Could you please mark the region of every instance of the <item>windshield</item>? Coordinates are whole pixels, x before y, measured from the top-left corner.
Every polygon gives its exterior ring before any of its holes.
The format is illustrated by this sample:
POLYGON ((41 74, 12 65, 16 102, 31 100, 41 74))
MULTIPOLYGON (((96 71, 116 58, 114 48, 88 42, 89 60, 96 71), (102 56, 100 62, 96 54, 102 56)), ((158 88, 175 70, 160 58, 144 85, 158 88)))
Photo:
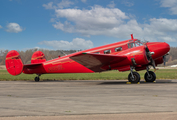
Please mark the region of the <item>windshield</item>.
POLYGON ((131 48, 141 46, 145 44, 146 43, 139 40, 134 40, 136 41, 130 41, 128 44, 128 48, 131 48))
POLYGON ((135 42, 136 46, 141 46, 145 43, 139 40, 136 40, 135 42))

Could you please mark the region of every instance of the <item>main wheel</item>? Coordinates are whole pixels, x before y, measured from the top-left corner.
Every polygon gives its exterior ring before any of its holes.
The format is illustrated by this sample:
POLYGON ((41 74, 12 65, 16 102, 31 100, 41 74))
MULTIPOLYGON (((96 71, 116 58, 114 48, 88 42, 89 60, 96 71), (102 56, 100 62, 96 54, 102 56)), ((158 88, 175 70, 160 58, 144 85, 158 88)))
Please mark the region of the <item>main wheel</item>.
POLYGON ((128 78, 129 82, 134 83, 138 83, 140 81, 140 77, 139 73, 135 72, 133 72, 133 74, 134 78, 133 79, 131 72, 128 76, 128 78))
POLYGON ((39 77, 35 77, 35 82, 39 82, 40 78, 39 77))
POLYGON ((144 78, 146 82, 152 82, 156 80, 156 75, 153 71, 149 71, 149 76, 147 72, 145 73, 144 78))

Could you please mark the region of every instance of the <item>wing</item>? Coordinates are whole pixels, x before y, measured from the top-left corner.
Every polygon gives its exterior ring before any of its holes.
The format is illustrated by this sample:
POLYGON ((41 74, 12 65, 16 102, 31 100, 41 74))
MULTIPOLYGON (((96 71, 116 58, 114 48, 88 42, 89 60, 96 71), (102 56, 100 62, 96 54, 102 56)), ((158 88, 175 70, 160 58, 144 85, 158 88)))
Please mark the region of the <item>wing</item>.
POLYGON ((79 63, 95 72, 100 72, 105 70, 101 69, 101 66, 109 64, 113 64, 117 62, 119 62, 127 58, 126 56, 113 55, 107 54, 103 54, 87 53, 81 53, 70 57, 70 59, 71 59, 79 63))

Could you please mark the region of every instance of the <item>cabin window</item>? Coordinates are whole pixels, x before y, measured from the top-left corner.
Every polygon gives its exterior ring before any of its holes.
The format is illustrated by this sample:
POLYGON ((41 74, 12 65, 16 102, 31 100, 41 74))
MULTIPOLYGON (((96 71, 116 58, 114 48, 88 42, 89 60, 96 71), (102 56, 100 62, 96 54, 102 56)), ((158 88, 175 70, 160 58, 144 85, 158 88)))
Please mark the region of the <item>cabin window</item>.
POLYGON ((111 50, 106 50, 105 49, 104 54, 110 54, 111 52, 111 50))
POLYGON ((122 51, 122 47, 117 47, 119 48, 115 48, 115 52, 117 52, 122 51))

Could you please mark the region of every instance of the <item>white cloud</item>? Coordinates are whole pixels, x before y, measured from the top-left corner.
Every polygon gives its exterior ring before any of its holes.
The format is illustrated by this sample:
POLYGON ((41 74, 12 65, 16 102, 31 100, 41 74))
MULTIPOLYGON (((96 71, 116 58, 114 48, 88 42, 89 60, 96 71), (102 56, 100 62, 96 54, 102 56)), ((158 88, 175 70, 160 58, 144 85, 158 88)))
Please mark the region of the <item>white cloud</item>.
POLYGON ((152 28, 158 31, 165 32, 177 32, 177 19, 170 19, 162 18, 158 19, 155 18, 151 19, 150 20, 150 24, 151 28, 152 28))
POLYGON ((176 39, 169 36, 164 37, 166 36, 162 37, 159 37, 159 39, 160 39, 167 42, 176 42, 176 39))
POLYGON ((134 6, 134 3, 133 3, 125 0, 121 3, 128 7, 134 6))
POLYGON ((43 7, 45 7, 45 9, 58 9, 59 8, 60 9, 68 7, 71 7, 69 6, 74 4, 74 3, 68 0, 63 0, 59 3, 55 4, 52 2, 47 3, 49 4, 43 4, 43 7))
POLYGON ((53 2, 49 2, 48 4, 43 4, 43 7, 45 7, 45 9, 54 9, 53 2))
POLYGON ((75 29, 69 22, 65 21, 65 23, 63 24, 60 22, 56 22, 56 24, 53 24, 54 28, 59 29, 66 32, 73 33, 75 29))
POLYGON ((107 5, 108 7, 113 8, 115 7, 115 5, 114 1, 111 1, 110 4, 107 5))
POLYGON ((0 24, 0 29, 3 28, 0 24))
POLYGON ((176 16, 177 12, 177 0, 161 0, 161 7, 165 7, 169 8, 171 13, 169 14, 175 14, 176 16))
POLYGON ((17 23, 10 23, 5 27, 7 27, 6 31, 8 32, 17 33, 23 31, 23 28, 17 23))
POLYGON ((100 6, 96 5, 96 6, 91 7, 91 9, 82 9, 84 10, 78 9, 55 9, 55 21, 53 21, 53 27, 69 33, 78 33, 80 34, 88 37, 92 35, 100 35, 111 36, 123 39, 128 37, 132 32, 138 38, 145 39, 151 41, 177 41, 176 38, 177 38, 176 34, 177 30, 177 19, 158 18, 153 18, 149 19, 148 23, 142 24, 138 23, 137 20, 132 18, 131 15, 128 15, 117 8, 104 8, 100 6), (59 19, 63 18, 66 19, 64 22, 59 19))
POLYGON ((87 9, 82 10, 78 9, 59 9, 55 10, 57 19, 58 18, 65 18, 68 20, 63 23, 60 22, 60 21, 53 24, 54 27, 63 31, 73 33, 73 32, 77 32, 87 36, 92 35, 102 34, 103 32, 101 31, 106 30, 108 30, 120 25, 121 24, 123 23, 123 19, 128 19, 129 17, 125 15, 126 14, 117 8, 113 8, 109 9, 110 8, 104 8, 100 6, 95 6, 90 9, 92 10, 85 10, 87 9))
POLYGON ((58 41, 57 40, 51 41, 43 41, 38 44, 42 44, 55 48, 53 49, 68 50, 78 50, 83 49, 81 50, 92 48, 93 46, 93 45, 92 41, 83 39, 81 38, 76 38, 74 39, 70 42, 62 40, 58 41))
POLYGON ((61 2, 57 4, 58 8, 71 7, 69 6, 74 4, 74 3, 68 0, 62 0, 61 2))
POLYGON ((86 0, 81 0, 81 2, 86 3, 88 1, 86 0))
POLYGON ((55 18, 51 18, 50 21, 51 22, 56 22, 56 19, 55 18))

